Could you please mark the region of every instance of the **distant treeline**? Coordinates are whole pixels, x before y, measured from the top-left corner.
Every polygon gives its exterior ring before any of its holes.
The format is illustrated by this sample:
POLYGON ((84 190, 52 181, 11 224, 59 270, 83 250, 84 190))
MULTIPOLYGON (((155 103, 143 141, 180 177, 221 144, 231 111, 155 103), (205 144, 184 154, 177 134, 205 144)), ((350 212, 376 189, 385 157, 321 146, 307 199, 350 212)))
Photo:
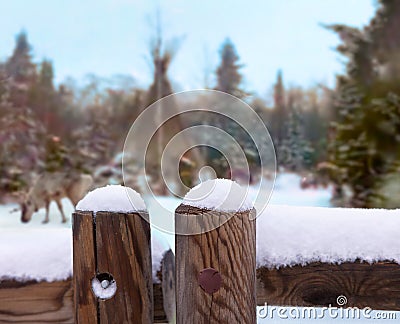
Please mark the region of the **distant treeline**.
MULTIPOLYGON (((400 144, 400 2, 395 0, 379 0, 377 4, 377 11, 370 23, 362 29, 339 25, 324 26, 338 33, 342 42, 337 48, 338 52, 346 57, 346 73, 337 77, 336 89, 330 89, 322 83, 309 88, 284 85, 282 70, 278 74, 269 97, 259 96, 243 86, 242 64, 234 44, 228 38, 221 44, 219 65, 215 68, 216 83, 211 88, 237 96, 253 107, 268 127, 276 150, 279 168, 304 174, 311 172, 334 183, 336 204, 363 207, 382 206, 397 207, 399 199, 393 199, 394 191, 399 180, 400 144)), ((147 90, 140 87, 129 77, 119 76, 108 83, 93 74, 87 77, 84 85, 78 86, 72 79, 55 86, 52 61, 46 59, 39 63, 34 62, 26 32, 17 35, 15 47, 8 59, 0 64, 0 192, 11 192, 26 189, 33 175, 45 171, 95 172, 99 167, 111 164, 122 150, 125 137, 131 125, 143 110, 157 100, 173 92, 173 75, 168 74, 168 70, 177 49, 166 47, 160 33, 156 35, 149 49, 153 70, 152 82, 147 90)), ((206 159, 217 164, 218 157, 210 150, 206 159)), ((251 163, 257 165, 257 159, 251 163)))

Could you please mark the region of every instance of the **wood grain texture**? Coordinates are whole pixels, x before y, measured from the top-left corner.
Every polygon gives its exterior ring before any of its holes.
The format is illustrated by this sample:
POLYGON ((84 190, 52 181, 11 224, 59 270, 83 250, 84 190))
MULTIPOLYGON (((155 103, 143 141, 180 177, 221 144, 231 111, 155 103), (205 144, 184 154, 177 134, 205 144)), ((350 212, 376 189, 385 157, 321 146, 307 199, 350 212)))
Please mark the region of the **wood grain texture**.
MULTIPOLYGON (((265 268, 257 268, 257 304, 263 306, 266 302, 270 305, 307 306, 336 306, 336 297, 341 294, 346 296, 348 300, 347 306, 368 307, 375 309, 400 311, 400 265, 389 262, 382 262, 370 265, 363 263, 348 263, 340 265, 317 263, 303 267, 299 266, 277 270, 269 270, 265 268)), ((29 281, 31 282, 0 281, 0 323, 55 323, 74 324, 73 291, 71 279, 52 283, 29 281)), ((157 283, 153 284, 154 298, 154 323, 164 323, 168 322, 163 306, 165 291, 161 286, 170 284, 166 281, 165 283, 157 283)))
POLYGON ((70 324, 74 323, 73 312, 73 294, 70 280, 50 283, 46 282, 36 282, 32 281, 23 283, 19 282, 11 281, 0 282, 0 323, 55 323, 70 324))
POLYGON ((356 262, 354 263, 344 263, 339 265, 322 263, 315 263, 305 266, 295 266, 269 270, 265 268, 257 268, 257 304, 263 306, 266 302, 270 305, 313 306, 338 306, 336 301, 338 296, 343 295, 347 297, 347 303, 344 307, 357 307, 362 308, 367 307, 380 310, 400 310, 400 264, 388 262, 382 262, 371 264, 356 262))
POLYGON ((163 300, 163 308, 165 311, 166 317, 169 323, 175 323, 176 319, 176 309, 175 286, 176 288, 175 279, 175 256, 172 250, 168 250, 164 255, 161 264, 161 270, 162 276, 161 281, 163 300))
POLYGON ((153 286, 153 295, 154 305, 153 310, 154 308, 154 313, 153 322, 156 323, 168 323, 168 320, 165 312, 163 306, 163 293, 162 288, 160 283, 154 283, 153 286))
MULTIPOLYGON (((37 323, 60 324, 73 324, 74 320, 73 293, 72 280, 67 280, 48 283, 32 281, 28 282, 4 281, 0 281, 0 323, 24 323, 28 324, 37 323)), ((167 323, 168 321, 163 306, 163 290, 160 283, 153 283, 154 299, 154 316, 153 323, 167 323)))
POLYGON ((75 212, 73 216, 73 238, 74 282, 75 322, 84 324, 93 323, 151 323, 153 319, 153 291, 151 257, 150 230, 150 224, 137 213, 125 214, 121 213, 97 212, 95 216, 90 212, 75 212), (112 275, 117 285, 116 293, 112 298, 105 300, 96 297, 93 293, 91 286, 92 280, 97 274, 108 273, 112 275))
POLYGON ((235 213, 232 217, 230 213, 215 212, 183 205, 177 207, 175 219, 176 228, 181 230, 188 226, 192 228, 202 228, 205 223, 214 224, 218 222, 222 225, 211 231, 196 235, 176 235, 176 280, 177 324, 196 323, 244 323, 249 324, 256 323, 256 275, 255 271, 256 265, 255 251, 256 227, 255 221, 249 219, 249 212, 235 213), (222 275, 222 284, 220 289, 211 295, 204 292, 198 285, 198 276, 200 271, 206 268, 214 268, 222 275))
POLYGON ((93 216, 92 212, 75 212, 73 215, 72 232, 73 236, 73 271, 74 275, 73 279, 74 297, 74 306, 75 304, 74 315, 75 323, 79 324, 82 323, 98 323, 97 299, 92 292, 91 283, 92 279, 96 276, 95 237, 95 229, 93 221, 93 216))
POLYGON ((99 300, 99 312, 101 323, 151 323, 153 320, 153 291, 151 257, 150 228, 150 224, 146 221, 138 214, 123 214, 117 213, 97 212, 96 217, 97 270, 100 273, 110 273, 114 278, 117 284, 117 290, 115 295, 111 299, 105 300, 99 300))

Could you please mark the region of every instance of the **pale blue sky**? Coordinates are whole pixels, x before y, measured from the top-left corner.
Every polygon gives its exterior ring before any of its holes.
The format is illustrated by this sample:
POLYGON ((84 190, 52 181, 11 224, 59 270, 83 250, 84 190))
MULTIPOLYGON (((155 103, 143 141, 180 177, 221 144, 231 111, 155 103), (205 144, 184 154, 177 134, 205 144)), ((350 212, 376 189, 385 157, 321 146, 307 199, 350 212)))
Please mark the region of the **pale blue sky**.
POLYGON ((160 1, 118 0, 0 0, 0 58, 5 59, 12 51, 15 35, 22 29, 27 30, 36 62, 45 57, 53 59, 57 83, 70 76, 79 80, 87 73, 94 73, 106 77, 116 74, 132 74, 140 85, 146 86, 151 78, 151 70, 146 60, 149 40, 154 31, 149 21, 154 21, 156 8, 160 7, 165 38, 184 36, 184 40, 171 66, 170 75, 174 82, 176 90, 203 88, 205 70, 213 72, 218 62, 219 46, 226 37, 230 37, 236 46, 244 66, 245 87, 264 96, 270 90, 279 68, 283 70, 285 83, 306 86, 321 82, 334 85, 334 75, 343 69, 339 55, 332 50, 338 43, 338 37, 321 27, 318 23, 342 23, 358 26, 366 24, 374 13, 374 0, 275 0, 241 1, 237 0, 205 1, 171 0, 160 1))

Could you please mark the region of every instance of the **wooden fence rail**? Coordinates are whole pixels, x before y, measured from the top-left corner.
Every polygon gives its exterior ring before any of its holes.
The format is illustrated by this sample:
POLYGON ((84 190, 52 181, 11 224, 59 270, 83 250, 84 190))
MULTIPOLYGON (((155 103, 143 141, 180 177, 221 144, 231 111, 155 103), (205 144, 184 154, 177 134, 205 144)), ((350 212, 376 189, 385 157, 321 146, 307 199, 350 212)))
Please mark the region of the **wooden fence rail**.
MULTIPOLYGON (((70 280, 51 282, 38 282, 34 281, 24 282, 18 282, 9 280, 0 282, 0 323, 15 323, 36 324, 40 323, 61 324, 74 324, 74 291, 71 278, 70 280)), ((161 283, 153 283, 153 298, 154 312, 153 323, 168 323, 168 310, 164 310, 165 296, 170 294, 170 290, 164 291, 161 283)), ((93 323, 91 321, 86 323, 93 323)))
MULTIPOLYGON (((348 303, 342 307, 368 307, 378 310, 389 310, 400 311, 400 265, 390 262, 382 262, 374 264, 358 263, 347 263, 340 265, 321 263, 315 263, 305 266, 286 267, 272 270, 263 267, 257 268, 257 282, 256 286, 257 302, 258 306, 271 305, 300 306, 332 306, 337 307, 337 297, 341 295, 346 296, 348 303)), ((0 323, 57 323, 70 324, 74 323, 73 291, 71 279, 57 282, 26 282, 4 281, 0 282, 0 323)), ((173 289, 168 289, 169 285, 174 286, 174 281, 162 279, 162 283, 153 283, 154 307, 154 316, 153 323, 168 323, 167 311, 171 315, 171 306, 169 311, 165 310, 165 303, 175 306, 175 302, 164 295, 170 296, 173 289)))
POLYGON ((291 267, 285 267, 278 269, 268 269, 263 267, 257 268, 257 297, 258 305, 265 303, 272 305, 298 306, 353 307, 363 308, 367 307, 378 310, 393 310, 400 311, 400 265, 389 261, 370 264, 361 262, 334 264, 330 264, 317 262, 304 266, 299 265, 291 267), (346 300, 345 304, 337 304, 338 296, 344 296, 346 300))

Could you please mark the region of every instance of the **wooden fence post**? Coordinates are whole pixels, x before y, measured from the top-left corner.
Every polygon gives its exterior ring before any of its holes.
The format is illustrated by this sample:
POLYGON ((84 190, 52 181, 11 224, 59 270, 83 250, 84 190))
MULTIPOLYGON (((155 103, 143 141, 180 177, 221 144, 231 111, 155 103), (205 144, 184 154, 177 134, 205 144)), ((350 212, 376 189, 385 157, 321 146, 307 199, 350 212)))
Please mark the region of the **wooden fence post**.
POLYGON ((176 235, 176 290, 177 312, 177 324, 196 323, 241 323, 252 324, 256 323, 256 223, 253 209, 247 211, 230 213, 226 212, 213 211, 181 204, 175 211, 175 226, 178 233, 188 226, 195 228, 200 228, 208 222, 220 222, 221 225, 210 231, 194 235, 176 235))
MULTIPOLYGON (((75 320, 76 324, 101 323, 153 323, 153 307, 152 272, 150 242, 150 224, 136 212, 123 213, 107 212, 78 211, 73 214, 73 277, 75 320)), ((117 211, 119 206, 115 206, 117 211)))

